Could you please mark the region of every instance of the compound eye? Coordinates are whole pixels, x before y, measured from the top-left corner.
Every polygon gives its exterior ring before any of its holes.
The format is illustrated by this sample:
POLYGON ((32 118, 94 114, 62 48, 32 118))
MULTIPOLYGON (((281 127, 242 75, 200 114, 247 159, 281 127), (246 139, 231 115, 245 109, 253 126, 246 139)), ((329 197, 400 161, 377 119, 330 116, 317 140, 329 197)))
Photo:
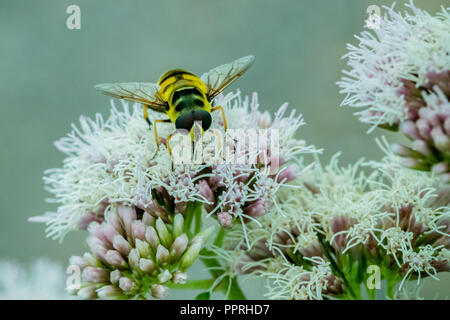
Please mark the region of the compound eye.
POLYGON ((180 104, 179 102, 175 108, 176 111, 178 112, 182 111, 185 107, 185 106, 184 102, 180 102, 180 104))
POLYGON ((177 129, 184 129, 188 131, 190 131, 192 127, 195 122, 201 122, 203 130, 205 131, 209 129, 211 125, 212 121, 212 118, 209 112, 202 110, 197 110, 195 111, 189 111, 184 113, 179 116, 175 122, 175 125, 177 129))

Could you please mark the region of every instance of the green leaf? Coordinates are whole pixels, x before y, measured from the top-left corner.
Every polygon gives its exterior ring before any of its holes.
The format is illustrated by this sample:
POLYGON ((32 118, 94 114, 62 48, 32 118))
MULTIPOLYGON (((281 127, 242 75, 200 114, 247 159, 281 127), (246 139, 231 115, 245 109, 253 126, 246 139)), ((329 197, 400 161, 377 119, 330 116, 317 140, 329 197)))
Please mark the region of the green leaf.
POLYGON ((196 296, 195 300, 210 300, 210 292, 208 291, 206 292, 200 293, 200 294, 196 296))

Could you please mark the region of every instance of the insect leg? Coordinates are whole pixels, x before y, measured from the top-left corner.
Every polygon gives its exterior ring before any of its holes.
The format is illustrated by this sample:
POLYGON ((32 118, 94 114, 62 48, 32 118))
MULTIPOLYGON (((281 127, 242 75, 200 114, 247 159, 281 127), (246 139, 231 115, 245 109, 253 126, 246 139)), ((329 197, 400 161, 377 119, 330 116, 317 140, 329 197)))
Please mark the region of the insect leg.
POLYGON ((224 125, 224 129, 227 130, 227 123, 224 110, 221 106, 218 106, 213 108, 212 107, 211 112, 213 112, 220 109, 222 113, 223 121, 224 125))
POLYGON ((167 138, 166 143, 168 150, 171 156, 172 156, 172 151, 170 145, 170 140, 173 134, 170 134, 167 138))
POLYGON ((144 104, 143 105, 143 111, 144 117, 149 125, 150 127, 152 124, 149 118, 148 117, 148 106, 144 104))
POLYGON ((157 128, 156 124, 158 123, 171 122, 170 119, 166 119, 162 120, 160 119, 158 119, 154 121, 155 123, 154 127, 155 137, 156 144, 159 146, 159 139, 157 131, 157 128))

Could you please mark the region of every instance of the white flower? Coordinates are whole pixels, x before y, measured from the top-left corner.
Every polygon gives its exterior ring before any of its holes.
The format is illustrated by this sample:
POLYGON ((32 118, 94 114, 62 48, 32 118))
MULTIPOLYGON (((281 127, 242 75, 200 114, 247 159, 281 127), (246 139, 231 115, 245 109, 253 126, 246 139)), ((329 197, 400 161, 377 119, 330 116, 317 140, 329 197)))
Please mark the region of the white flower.
POLYGON ((409 111, 405 103, 405 96, 402 90, 405 81, 412 81, 417 88, 427 86, 430 73, 437 73, 450 70, 450 42, 448 38, 450 31, 450 19, 449 8, 443 8, 435 17, 422 10, 415 7, 412 1, 407 5, 412 12, 398 13, 394 11, 394 4, 391 8, 384 7, 388 12, 382 17, 378 28, 373 29, 373 33, 369 31, 365 31, 355 38, 359 41, 358 47, 350 44, 346 47, 350 51, 343 57, 348 59, 349 71, 344 71, 345 77, 338 83, 341 88, 341 93, 345 93, 346 97, 341 104, 364 109, 356 113, 362 122, 373 124, 372 129, 378 125, 397 126, 401 120, 407 119, 409 111))
POLYGON ((43 300, 49 299, 54 300, 69 299, 69 295, 65 291, 65 274, 62 266, 47 259, 40 259, 27 266, 24 266, 15 262, 4 260, 0 262, 0 300, 14 300, 18 299, 43 300))
POLYGON ((286 262, 280 270, 276 273, 270 272, 263 273, 268 279, 272 280, 267 287, 269 291, 265 294, 271 299, 306 300, 321 300, 325 298, 329 280, 333 275, 329 263, 320 258, 316 257, 314 259, 310 259, 316 264, 310 270, 306 270, 302 267, 286 262))
MULTIPOLYGON (((274 196, 281 185, 285 185, 297 175, 297 171, 285 165, 297 155, 317 151, 294 136, 298 128, 304 124, 301 115, 295 115, 295 110, 286 117, 287 105, 283 105, 275 114, 274 119, 258 110, 257 94, 243 99, 239 91, 225 95, 221 94, 213 101, 224 108, 229 129, 261 129, 258 124, 270 129, 270 145, 263 143, 254 155, 257 161, 246 163, 228 163, 225 158, 222 164, 199 162, 180 164, 173 163, 171 155, 164 144, 156 145, 154 132, 143 118, 141 106, 135 103, 132 107, 122 101, 123 110, 119 111, 112 100, 111 114, 106 121, 98 113, 94 120, 80 117, 80 129, 73 125, 73 131, 66 137, 56 142, 56 147, 67 155, 62 168, 46 170, 44 178, 47 189, 54 197, 48 201, 58 204, 57 211, 48 213, 41 217, 34 217, 29 220, 47 223, 47 236, 62 239, 67 232, 79 228, 86 228, 91 221, 103 222, 105 213, 110 211, 113 204, 131 205, 167 222, 169 214, 185 212, 189 203, 198 202, 203 203, 210 216, 214 214, 225 228, 231 226, 233 219, 240 223, 265 213, 275 200, 274 196), (259 199, 263 202, 250 206, 259 199), (276 168, 275 172, 269 171, 269 167, 276 168), (282 167, 277 170, 276 163, 282 167)), ((225 132, 220 112, 213 114, 213 128, 226 137, 229 131, 225 132)), ((165 123, 158 126, 158 135, 164 139, 175 130, 174 125, 165 123)), ((150 119, 164 118, 164 114, 150 111, 150 119)), ((234 139, 226 142, 235 148, 234 139)), ((242 157, 251 153, 237 153, 242 157)))

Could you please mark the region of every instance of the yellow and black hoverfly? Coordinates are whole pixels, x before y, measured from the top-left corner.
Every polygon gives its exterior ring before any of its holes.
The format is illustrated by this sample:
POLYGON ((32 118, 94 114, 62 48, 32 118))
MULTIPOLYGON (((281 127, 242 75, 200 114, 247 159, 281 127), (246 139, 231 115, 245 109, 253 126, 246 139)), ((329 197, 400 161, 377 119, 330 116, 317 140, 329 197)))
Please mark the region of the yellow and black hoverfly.
MULTIPOLYGON (((191 133, 191 137, 195 136, 192 131, 195 122, 201 122, 201 131, 208 130, 212 122, 211 112, 221 109, 225 130, 227 126, 224 110, 221 106, 211 108, 211 101, 215 97, 249 68, 254 60, 254 56, 247 56, 217 67, 199 77, 187 71, 180 69, 171 70, 162 75, 157 83, 130 82, 126 83, 109 83, 96 85, 95 88, 110 96, 143 104, 144 117, 151 126, 152 123, 148 116, 148 108, 162 113, 166 113, 169 119, 161 120, 154 120, 155 128, 154 128, 156 143, 159 144, 159 140, 156 126, 157 122, 171 122, 175 124, 176 129, 184 129, 191 133)), ((170 152, 169 140, 170 136, 166 140, 170 152)))

